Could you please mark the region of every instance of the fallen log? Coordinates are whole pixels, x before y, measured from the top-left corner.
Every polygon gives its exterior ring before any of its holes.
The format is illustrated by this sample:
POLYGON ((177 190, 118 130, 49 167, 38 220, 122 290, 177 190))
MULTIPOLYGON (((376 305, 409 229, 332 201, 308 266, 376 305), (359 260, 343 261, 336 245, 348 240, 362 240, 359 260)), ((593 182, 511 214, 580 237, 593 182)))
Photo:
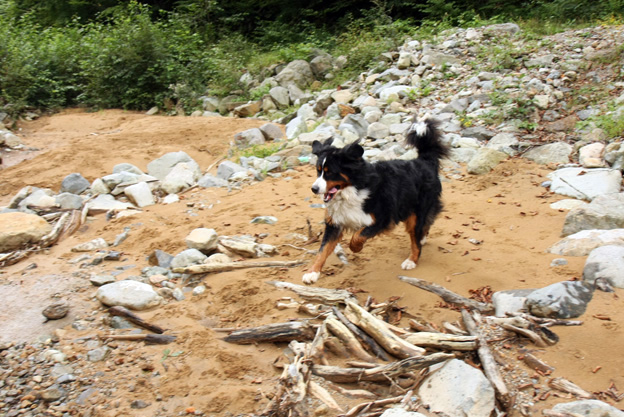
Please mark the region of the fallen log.
POLYGON ((390 357, 382 347, 370 336, 346 318, 342 312, 337 308, 333 306, 332 310, 336 316, 354 335, 363 343, 370 348, 376 357, 385 361, 391 361, 390 357))
POLYGON ((347 300, 356 300, 352 293, 348 291, 306 286, 280 281, 268 281, 267 284, 272 285, 279 289, 285 289, 293 291, 301 297, 307 300, 319 302, 329 305, 345 304, 347 300))
POLYGON ((345 316, 357 326, 361 328, 368 334, 388 352, 394 356, 400 358, 407 358, 415 356, 422 356, 425 352, 425 350, 410 343, 402 339, 389 330, 385 322, 377 318, 352 301, 347 301, 347 307, 344 312, 345 316))
POLYGON ((403 276, 399 276, 400 280, 416 287, 433 293, 439 296, 446 302, 460 307, 464 307, 477 310, 481 312, 488 312, 493 311, 493 305, 489 303, 483 303, 464 297, 449 290, 437 284, 433 283, 417 278, 403 276))
POLYGON ((324 378, 333 382, 344 383, 353 383, 361 381, 369 381, 390 383, 392 379, 401 375, 421 369, 426 368, 430 366, 456 357, 455 355, 444 353, 435 353, 427 356, 417 356, 411 357, 385 365, 378 366, 374 368, 342 368, 334 366, 313 365, 312 370, 313 374, 324 378))
POLYGON ((562 392, 569 393, 577 397, 585 399, 595 399, 595 396, 591 392, 586 391, 570 381, 562 377, 552 378, 554 379, 549 380, 548 385, 552 388, 558 390, 562 392))
POLYGON ((512 403, 512 399, 509 391, 503 379, 497 364, 488 346, 485 338, 477 327, 476 323, 468 311, 462 309, 461 313, 466 328, 471 335, 477 337, 479 344, 477 351, 485 374, 488 379, 491 383, 495 390, 496 396, 505 409, 509 409, 512 403))
POLYGON ((529 353, 526 353, 522 358, 526 365, 530 368, 547 374, 552 372, 556 369, 529 353))
POLYGON ((266 325, 250 328, 242 329, 234 331, 222 340, 232 343, 245 344, 260 342, 289 342, 296 339, 304 339, 308 340, 313 338, 315 333, 310 324, 306 321, 292 321, 294 322, 279 323, 266 325))
POLYGON ((108 313, 114 316, 118 316, 126 318, 129 321, 139 326, 158 334, 164 333, 164 329, 159 326, 152 324, 147 322, 131 311, 124 307, 120 306, 115 306, 108 309, 108 313))
POLYGON ((435 294, 442 298, 446 302, 461 307, 476 309, 480 311, 490 311, 493 306, 470 299, 453 292, 445 288, 440 285, 417 278, 403 276, 399 276, 399 279, 404 282, 435 294))
POLYGON ((468 351, 477 350, 477 336, 462 336, 442 333, 420 332, 410 334, 405 337, 405 340, 416 346, 423 347, 427 347, 446 350, 468 351))
POLYGON ((375 358, 365 351, 360 343, 347 327, 332 314, 331 314, 324 320, 330 332, 334 334, 337 338, 341 340, 351 354, 360 359, 367 362, 375 362, 375 358))
POLYGON ((194 265, 186 267, 175 268, 171 269, 174 273, 197 274, 224 272, 241 269, 253 268, 276 267, 292 267, 301 265, 306 262, 302 260, 298 260, 294 261, 272 261, 250 262, 245 261, 241 262, 217 263, 194 265))
POLYGON ((173 335, 155 334, 138 334, 116 335, 101 335, 100 338, 104 340, 109 339, 114 340, 137 341, 143 341, 148 344, 168 344, 175 341, 178 337, 173 335))

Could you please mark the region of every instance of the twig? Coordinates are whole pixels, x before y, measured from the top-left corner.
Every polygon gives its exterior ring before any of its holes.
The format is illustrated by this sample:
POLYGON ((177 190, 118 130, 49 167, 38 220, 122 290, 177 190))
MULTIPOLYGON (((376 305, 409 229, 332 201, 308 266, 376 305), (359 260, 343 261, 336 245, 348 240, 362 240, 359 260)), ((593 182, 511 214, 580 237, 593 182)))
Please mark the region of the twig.
POLYGON ((399 279, 404 282, 408 283, 422 289, 433 293, 439 296, 447 303, 457 305, 461 307, 465 307, 483 312, 489 312, 493 310, 492 304, 487 303, 483 303, 473 300, 467 298, 457 294, 437 284, 426 281, 418 278, 414 278, 403 276, 399 276, 399 279))
POLYGON ((241 269, 252 268, 277 267, 292 267, 301 265, 306 262, 300 260, 294 261, 274 261, 252 262, 240 262, 218 263, 203 264, 177 268, 173 268, 173 273, 198 274, 207 273, 224 272, 241 269))

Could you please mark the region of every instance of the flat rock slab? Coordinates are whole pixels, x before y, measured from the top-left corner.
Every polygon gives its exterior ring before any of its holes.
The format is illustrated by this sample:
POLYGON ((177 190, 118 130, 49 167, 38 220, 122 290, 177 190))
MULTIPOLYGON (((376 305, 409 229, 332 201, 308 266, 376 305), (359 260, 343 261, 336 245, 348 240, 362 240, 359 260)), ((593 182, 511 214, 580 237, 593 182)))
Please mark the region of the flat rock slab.
POLYGON ((12 212, 8 213, 0 213, 0 252, 6 252, 16 250, 21 248, 28 244, 36 243, 47 234, 51 232, 52 228, 44 219, 37 215, 19 212, 12 212))
POLYGON ((571 210, 566 217, 563 228, 562 235, 567 236, 583 230, 596 229, 600 229, 604 230, 613 229, 624 228, 624 193, 617 193, 598 196, 589 203, 571 210))
POLYGON ((593 250, 598 247, 608 245, 624 245, 624 229, 612 229, 610 230, 585 230, 578 232, 563 239, 556 243, 547 250, 547 252, 559 255, 568 256, 586 256, 593 250))
POLYGON ((620 192, 622 180, 622 175, 621 171, 612 169, 591 169, 575 167, 560 169, 549 174, 548 178, 552 180, 550 190, 555 193, 581 199, 592 200, 600 195, 618 193, 620 192))
POLYGON ((150 285, 135 281, 129 280, 124 280, 101 286, 96 293, 96 297, 99 301, 108 306, 122 306, 134 310, 143 310, 158 306, 162 302, 162 298, 158 295, 150 285))

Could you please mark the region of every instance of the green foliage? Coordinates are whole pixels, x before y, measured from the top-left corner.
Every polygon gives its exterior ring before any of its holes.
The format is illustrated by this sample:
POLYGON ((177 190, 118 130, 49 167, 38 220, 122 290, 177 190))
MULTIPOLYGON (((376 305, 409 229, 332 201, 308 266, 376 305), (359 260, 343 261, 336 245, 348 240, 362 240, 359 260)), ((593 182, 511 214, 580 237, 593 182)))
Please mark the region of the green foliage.
POLYGON ((249 157, 254 156, 260 158, 264 158, 272 155, 277 152, 281 150, 281 145, 278 143, 272 143, 274 144, 255 145, 249 148, 244 149, 240 151, 241 152, 237 155, 239 160, 241 156, 242 157, 249 157))

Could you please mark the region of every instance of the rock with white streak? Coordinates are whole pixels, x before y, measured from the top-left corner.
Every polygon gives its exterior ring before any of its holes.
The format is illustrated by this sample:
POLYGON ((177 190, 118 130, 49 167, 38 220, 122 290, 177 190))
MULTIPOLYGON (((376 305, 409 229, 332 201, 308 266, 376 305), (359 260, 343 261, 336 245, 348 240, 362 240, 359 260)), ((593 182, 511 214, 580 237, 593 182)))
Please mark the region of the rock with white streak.
POLYGON ((586 256, 597 247, 609 245, 624 245, 624 229, 613 229, 611 230, 585 230, 566 237, 556 243, 547 250, 547 252, 559 255, 568 256, 586 256))
POLYGON ((566 281, 553 284, 543 288, 534 290, 527 296, 526 305, 530 313, 538 317, 566 319, 579 317, 584 313, 588 304, 591 300, 593 296, 593 286, 585 282, 579 281, 566 281))
POLYGON ((599 247, 591 251, 586 261, 583 272, 583 280, 593 283, 598 279, 605 279, 613 286, 619 288, 624 288, 624 246, 610 245, 599 247))

